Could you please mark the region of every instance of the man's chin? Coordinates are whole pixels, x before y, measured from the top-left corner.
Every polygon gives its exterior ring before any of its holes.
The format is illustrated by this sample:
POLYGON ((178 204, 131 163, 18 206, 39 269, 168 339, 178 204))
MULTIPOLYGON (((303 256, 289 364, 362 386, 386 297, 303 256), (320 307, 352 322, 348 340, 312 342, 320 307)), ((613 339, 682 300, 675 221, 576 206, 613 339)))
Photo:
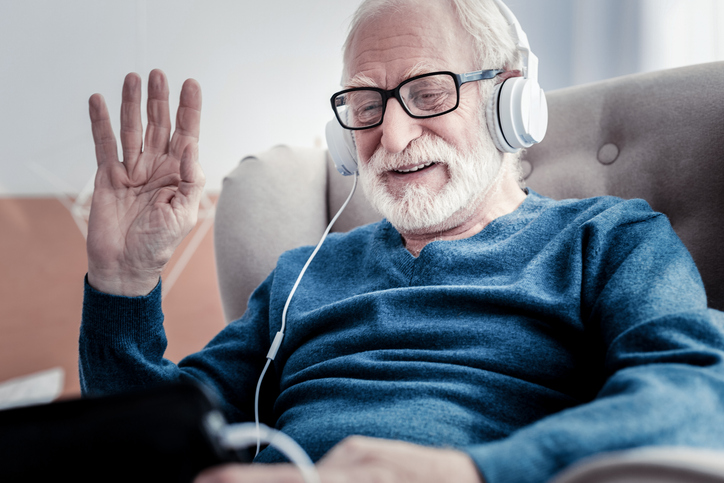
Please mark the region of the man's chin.
POLYGON ((445 232, 456 228, 469 219, 473 211, 471 203, 460 203, 460 200, 453 200, 445 190, 438 193, 431 193, 420 190, 409 191, 402 196, 395 196, 385 189, 378 186, 379 191, 371 193, 369 197, 372 206, 383 216, 402 234, 414 235, 445 232))
POLYGON ((463 207, 449 216, 441 217, 436 212, 429 216, 413 217, 395 217, 385 216, 390 223, 403 235, 412 236, 417 236, 434 234, 439 233, 446 233, 454 230, 463 225, 467 220, 471 218, 471 210, 465 207, 463 207))

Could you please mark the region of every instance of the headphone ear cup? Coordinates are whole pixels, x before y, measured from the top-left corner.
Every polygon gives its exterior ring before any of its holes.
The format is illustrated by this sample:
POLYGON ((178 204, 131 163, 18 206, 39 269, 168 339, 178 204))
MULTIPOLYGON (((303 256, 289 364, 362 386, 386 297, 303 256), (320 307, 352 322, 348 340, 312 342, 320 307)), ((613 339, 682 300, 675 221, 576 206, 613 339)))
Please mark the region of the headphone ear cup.
POLYGON ((356 174, 358 169, 357 152, 352 131, 347 129, 343 129, 335 117, 327 123, 325 131, 328 149, 338 171, 343 175, 347 176, 356 174))
POLYGON ((507 153, 515 153, 519 150, 510 146, 506 140, 502 130, 499 109, 500 97, 502 86, 511 79, 507 79, 502 83, 498 84, 495 88, 486 105, 486 121, 494 144, 499 151, 507 153))
POLYGON ((511 77, 501 84, 499 92, 497 96, 498 118, 503 140, 513 151, 506 152, 516 152, 522 148, 527 148, 542 141, 547 129, 548 115, 546 98, 544 93, 537 82, 521 77, 511 77))

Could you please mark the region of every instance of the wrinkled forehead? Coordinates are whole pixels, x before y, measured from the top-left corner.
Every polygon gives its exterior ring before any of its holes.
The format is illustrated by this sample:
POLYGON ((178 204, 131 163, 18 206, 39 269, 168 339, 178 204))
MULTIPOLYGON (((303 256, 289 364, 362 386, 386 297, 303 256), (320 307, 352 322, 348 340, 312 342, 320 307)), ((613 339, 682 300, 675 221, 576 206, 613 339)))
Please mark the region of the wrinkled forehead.
POLYGON ((346 87, 372 86, 390 89, 409 77, 427 72, 445 70, 456 72, 466 72, 474 69, 472 38, 461 26, 454 11, 446 2, 431 2, 395 8, 389 8, 362 22, 349 43, 347 72, 350 77, 344 81, 346 87))

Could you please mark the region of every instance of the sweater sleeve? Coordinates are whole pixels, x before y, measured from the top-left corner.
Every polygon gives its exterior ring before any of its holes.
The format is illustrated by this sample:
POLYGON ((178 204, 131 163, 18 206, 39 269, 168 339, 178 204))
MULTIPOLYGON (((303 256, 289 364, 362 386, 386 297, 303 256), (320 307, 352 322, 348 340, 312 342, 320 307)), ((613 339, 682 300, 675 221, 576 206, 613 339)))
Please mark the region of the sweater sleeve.
POLYGON ((665 216, 652 212, 647 206, 636 206, 636 202, 626 202, 619 210, 629 209, 628 213, 608 213, 582 227, 583 276, 582 299, 582 320, 598 346, 591 349, 601 354, 600 366, 591 369, 591 378, 601 378, 600 390, 594 400, 547 417, 500 440, 466 448, 488 482, 545 482, 574 462, 597 453, 654 445, 724 448, 721 430, 724 425, 724 314, 706 307, 706 298, 698 272, 688 252, 674 232, 665 216))
MULTIPOLYGON (((114 296, 97 291, 86 281, 79 344, 79 370, 82 394, 86 395, 114 393, 152 385, 190 379, 203 384, 217 393, 222 408, 230 421, 253 421, 253 407, 254 389, 265 360, 265 347, 269 347, 268 324, 269 289, 272 275, 252 294, 246 314, 242 318, 231 323, 208 343, 204 349, 181 360, 177 365, 163 357, 167 344, 163 323, 164 318, 161 307, 161 282, 148 295, 139 297, 114 296)), ((264 400, 276 398, 270 383, 262 393, 264 400)))

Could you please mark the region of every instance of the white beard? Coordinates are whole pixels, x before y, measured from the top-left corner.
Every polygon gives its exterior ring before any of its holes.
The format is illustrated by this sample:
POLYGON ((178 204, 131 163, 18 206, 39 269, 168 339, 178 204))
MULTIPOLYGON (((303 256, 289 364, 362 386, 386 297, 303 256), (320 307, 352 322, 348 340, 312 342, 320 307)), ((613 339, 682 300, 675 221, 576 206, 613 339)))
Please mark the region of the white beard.
POLYGON ((459 226, 473 215, 478 204, 498 179, 503 158, 482 132, 478 144, 465 154, 436 135, 427 134, 412 141, 402 153, 390 154, 381 145, 366 164, 360 163, 360 182, 366 196, 374 208, 379 212, 401 233, 410 233, 434 231, 442 232, 459 226), (432 161, 445 165, 450 180, 438 191, 434 191, 425 186, 412 183, 405 188, 402 194, 392 195, 386 186, 383 175, 387 171, 405 166, 418 165, 432 161))

